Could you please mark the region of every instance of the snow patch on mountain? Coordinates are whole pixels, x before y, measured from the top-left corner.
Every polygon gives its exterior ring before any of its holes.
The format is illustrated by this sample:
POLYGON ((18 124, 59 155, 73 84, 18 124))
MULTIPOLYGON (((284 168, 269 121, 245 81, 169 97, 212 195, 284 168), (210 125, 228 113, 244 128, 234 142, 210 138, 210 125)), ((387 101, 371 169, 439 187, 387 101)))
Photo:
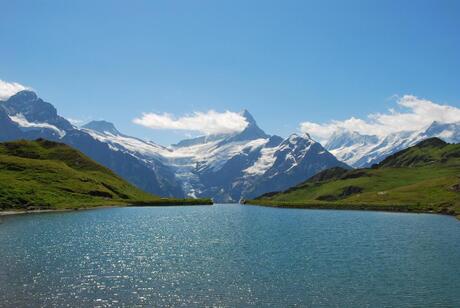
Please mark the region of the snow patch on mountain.
MULTIPOLYGON (((261 147, 268 142, 268 139, 255 139, 257 140, 245 141, 233 142, 226 144, 220 144, 217 142, 212 143, 209 147, 202 147, 197 151, 194 152, 193 160, 198 164, 198 171, 210 169, 214 172, 218 171, 232 158, 242 153, 246 153, 251 152, 261 147)), ((177 154, 180 155, 184 152, 179 150, 177 154)))
POLYGON ((82 129, 100 142, 106 143, 120 151, 127 152, 148 164, 154 165, 157 161, 171 169, 185 194, 190 197, 212 197, 217 201, 234 202, 249 195, 254 197, 259 191, 263 193, 273 189, 285 189, 328 167, 339 166, 345 166, 307 134, 292 134, 286 139, 276 136, 270 136, 260 129, 252 116, 245 110, 239 113, 244 117, 248 124, 242 132, 203 136, 182 141, 170 147, 164 147, 151 142, 128 136, 121 133, 109 122, 101 121, 85 125, 82 129), (252 189, 257 182, 257 191, 252 189))
POLYGON ((105 121, 93 121, 81 127, 77 127, 59 115, 53 105, 38 98, 36 94, 30 91, 22 91, 0 104, 0 120, 3 130, 0 130, 0 140, 7 140, 21 138, 46 138, 66 143, 80 150, 90 157, 113 170, 140 188, 161 196, 190 197, 210 197, 219 202, 236 202, 243 198, 252 198, 269 191, 286 189, 329 167, 341 166, 347 167, 307 135, 294 134, 285 139, 277 136, 270 136, 260 129, 251 114, 245 110, 239 114, 245 119, 247 124, 242 131, 203 136, 183 141, 170 147, 165 147, 152 142, 129 136, 119 132, 112 123, 105 121))
POLYGON ((330 138, 325 147, 340 160, 354 167, 367 167, 379 162, 389 155, 406 148, 412 146, 425 139, 433 137, 437 137, 451 143, 456 143, 460 142, 460 122, 450 123, 442 123, 434 121, 430 126, 418 131, 403 131, 389 134, 382 137, 371 135, 362 135, 356 132, 352 132, 344 130, 337 131, 330 138))
POLYGON ((271 148, 265 148, 261 149, 261 152, 259 157, 253 165, 243 170, 243 172, 249 176, 263 175, 267 170, 271 168, 276 160, 276 158, 275 154, 278 150, 278 147, 273 147, 271 148))
POLYGON ((164 147, 159 145, 152 142, 144 141, 140 139, 119 134, 114 134, 110 131, 99 132, 95 131, 85 128, 81 129, 90 135, 95 139, 102 142, 109 144, 112 148, 138 154, 139 157, 160 158, 167 155, 171 151, 164 147))
POLYGON ((17 113, 19 114, 9 116, 10 119, 17 124, 22 128, 26 130, 29 129, 50 129, 54 131, 58 134, 60 138, 62 138, 66 135, 65 131, 60 129, 55 126, 48 123, 44 123, 30 122, 26 119, 24 115, 20 113, 17 113))

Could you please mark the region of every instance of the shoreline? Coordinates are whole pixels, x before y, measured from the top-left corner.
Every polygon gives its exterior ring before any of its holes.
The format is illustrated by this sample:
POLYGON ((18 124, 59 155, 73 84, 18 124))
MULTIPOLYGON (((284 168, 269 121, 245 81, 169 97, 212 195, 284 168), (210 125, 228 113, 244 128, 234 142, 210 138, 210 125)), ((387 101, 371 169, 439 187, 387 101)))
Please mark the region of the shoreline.
POLYGON ((148 204, 142 203, 138 204, 134 203, 132 204, 120 204, 108 205, 89 207, 71 208, 51 209, 44 209, 22 210, 13 210, 9 209, 7 210, 0 210, 0 217, 6 216, 21 215, 35 214, 48 213, 71 212, 90 210, 103 209, 115 208, 132 207, 177 207, 182 206, 186 207, 191 206, 206 206, 213 205, 212 203, 210 204, 203 203, 203 204, 193 204, 188 203, 180 204, 169 204, 165 203, 161 204, 160 203, 156 204, 148 204))
POLYGON ((24 210, 10 210, 0 211, 0 217, 3 216, 21 215, 34 214, 49 213, 70 212, 78 211, 83 210, 104 209, 105 208, 126 207, 128 207, 125 205, 109 205, 105 206, 87 207, 77 208, 73 208, 51 209, 46 209, 24 210))
POLYGON ((241 205, 257 206, 275 208, 293 209, 318 210, 330 210, 353 211, 371 211, 382 212, 397 213, 420 214, 429 214, 450 216, 455 218, 460 221, 460 213, 445 211, 426 210, 420 209, 414 209, 407 206, 403 206, 373 205, 364 205, 360 204, 347 206, 348 205, 334 205, 330 204, 326 205, 300 204, 282 204, 278 203, 268 204, 253 202, 256 200, 247 200, 241 205))
MULTIPOLYGON (((460 221, 460 214, 443 211, 409 209, 403 207, 396 209, 392 206, 371 206, 355 205, 351 207, 332 205, 323 205, 319 206, 302 204, 268 204, 248 202, 243 203, 234 203, 246 206, 256 206, 272 208, 285 209, 323 210, 357 211, 369 211, 393 213, 424 214, 444 215, 453 217, 460 221)), ((90 207, 73 208, 51 209, 19 210, 8 210, 0 211, 0 217, 6 216, 21 215, 34 214, 49 213, 70 212, 90 210, 128 207, 153 207, 188 206, 208 206, 214 204, 179 204, 175 205, 167 204, 155 204, 151 205, 139 204, 129 204, 125 205, 109 205, 90 207)))
POLYGON ((0 217, 8 216, 21 215, 36 214, 47 213, 51 213, 66 212, 75 211, 72 209, 45 209, 41 210, 12 210, 0 211, 0 217))

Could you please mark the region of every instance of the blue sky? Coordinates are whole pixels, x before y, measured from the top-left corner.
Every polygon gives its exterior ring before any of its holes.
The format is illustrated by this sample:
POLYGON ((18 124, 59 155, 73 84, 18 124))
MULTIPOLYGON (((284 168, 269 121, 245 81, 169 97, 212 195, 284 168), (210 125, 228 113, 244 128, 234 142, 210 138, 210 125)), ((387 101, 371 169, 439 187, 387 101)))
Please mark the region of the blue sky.
POLYGON ((385 113, 391 108, 398 108, 394 96, 409 94, 435 102, 460 107, 460 1, 162 1, 0 1, 2 13, 0 20, 0 79, 33 87, 41 97, 54 104, 64 116, 80 120, 103 119, 113 122, 122 132, 168 144, 183 138, 185 131, 153 130, 132 122, 146 112, 165 113, 178 117, 195 112, 249 110, 263 129, 270 133, 284 136, 298 130, 301 122, 323 123, 333 120, 345 120, 351 117, 365 118, 372 113, 385 113))

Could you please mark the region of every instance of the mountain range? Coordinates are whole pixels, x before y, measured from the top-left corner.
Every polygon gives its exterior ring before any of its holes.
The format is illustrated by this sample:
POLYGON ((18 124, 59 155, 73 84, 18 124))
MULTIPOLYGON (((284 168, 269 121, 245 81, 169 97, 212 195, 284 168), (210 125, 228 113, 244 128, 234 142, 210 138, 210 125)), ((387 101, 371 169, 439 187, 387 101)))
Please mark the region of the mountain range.
POLYGON ((416 144, 424 139, 436 137, 450 143, 460 143, 460 122, 450 123, 442 123, 434 121, 429 127, 415 131, 405 131, 389 134, 385 136, 365 135, 355 132, 347 130, 340 130, 335 132, 329 139, 324 147, 328 150, 340 160, 355 168, 368 167, 381 161, 392 154, 416 144))
POLYGON ((438 138, 430 138, 419 142, 415 145, 395 153, 369 168, 364 168, 349 170, 337 167, 326 170, 319 173, 302 183, 284 191, 268 193, 254 200, 245 201, 251 204, 284 207, 317 208, 348 209, 365 209, 399 211, 432 212, 456 215, 460 215, 460 144, 449 144, 438 138))
POLYGON ((246 110, 240 113, 245 118, 247 125, 243 131, 237 133, 205 136, 184 140, 170 147, 164 147, 150 141, 146 141, 120 133, 113 125, 107 122, 94 121, 83 126, 82 130, 100 142, 107 144, 112 149, 127 153, 147 164, 161 164, 168 167, 175 177, 186 196, 201 198, 206 196, 220 202, 235 202, 243 198, 253 197, 265 192, 289 187, 320 171, 332 166, 348 167, 339 161, 319 144, 306 135, 293 134, 285 139, 278 136, 270 136, 260 129, 251 114, 246 110))
POLYGON ((321 171, 332 167, 351 168, 368 167, 381 161, 389 155, 411 146, 424 139, 432 137, 439 137, 448 142, 456 143, 460 142, 460 123, 445 123, 433 122, 428 128, 418 131, 393 133, 386 136, 365 135, 355 132, 344 130, 335 132, 326 143, 324 147, 307 134, 292 134, 286 138, 267 134, 259 127, 251 114, 246 109, 240 113, 247 123, 246 127, 241 132, 203 136, 184 140, 168 147, 149 141, 123 134, 112 123, 105 121, 92 121, 81 127, 77 127, 58 114, 54 106, 38 97, 36 93, 26 90, 17 93, 5 101, 0 101, 0 141, 23 139, 33 140, 39 138, 62 142, 79 150, 97 162, 110 169, 138 188, 156 195, 167 197, 213 198, 215 202, 237 202, 242 199, 253 198, 268 192, 284 190, 299 183, 321 171))
POLYGON ((307 134, 293 134, 286 138, 268 135, 261 129, 248 111, 240 112, 248 124, 243 131, 236 133, 206 136, 184 140, 169 147, 164 147, 153 142, 126 135, 118 131, 112 123, 104 121, 93 121, 81 127, 76 127, 63 117, 59 116, 53 105, 44 101, 31 91, 26 90, 17 93, 5 101, 0 102, 0 141, 43 138, 64 143, 72 146, 113 171, 142 190, 161 196, 182 198, 187 196, 196 198, 209 197, 219 202, 234 202, 244 198, 251 198, 270 191, 281 190, 296 184, 325 169, 337 167, 349 168, 346 164, 338 160, 319 143, 315 141, 307 134))
POLYGON ((33 141, 22 140, 0 143, 0 210, 28 210, 76 209, 100 206, 127 205, 179 205, 210 204, 210 199, 187 199, 161 198, 142 191, 128 183, 108 169, 102 166, 80 152, 65 144, 43 139, 38 139, 33 141))

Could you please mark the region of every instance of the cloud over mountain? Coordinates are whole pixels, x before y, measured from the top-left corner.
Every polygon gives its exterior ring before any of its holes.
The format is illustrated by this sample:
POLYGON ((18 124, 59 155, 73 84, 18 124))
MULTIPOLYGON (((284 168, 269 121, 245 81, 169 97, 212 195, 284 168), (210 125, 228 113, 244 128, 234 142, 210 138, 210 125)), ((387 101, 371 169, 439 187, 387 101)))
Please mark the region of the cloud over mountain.
POLYGON ((0 100, 5 100, 7 99, 18 92, 28 89, 29 91, 31 88, 20 84, 15 82, 10 82, 4 81, 0 79, 0 100))
POLYGON ((421 99, 411 95, 405 95, 397 99, 398 110, 393 109, 389 109, 387 113, 377 113, 368 115, 366 119, 361 119, 353 117, 342 121, 334 120, 324 123, 304 122, 300 123, 300 131, 307 132, 320 141, 325 141, 331 136, 333 132, 342 129, 358 132, 362 134, 368 134, 382 136, 395 132, 419 130, 428 126, 434 121, 449 123, 460 121, 460 108, 452 106, 439 104, 425 99, 421 99))
POLYGON ((173 130, 177 130, 193 132, 197 132, 208 135, 238 132, 242 131, 248 124, 245 118, 241 114, 229 111, 221 112, 222 113, 212 110, 205 112, 195 112, 192 114, 178 117, 165 113, 161 114, 155 113, 143 113, 142 116, 133 120, 134 123, 140 125, 153 129, 173 130))

